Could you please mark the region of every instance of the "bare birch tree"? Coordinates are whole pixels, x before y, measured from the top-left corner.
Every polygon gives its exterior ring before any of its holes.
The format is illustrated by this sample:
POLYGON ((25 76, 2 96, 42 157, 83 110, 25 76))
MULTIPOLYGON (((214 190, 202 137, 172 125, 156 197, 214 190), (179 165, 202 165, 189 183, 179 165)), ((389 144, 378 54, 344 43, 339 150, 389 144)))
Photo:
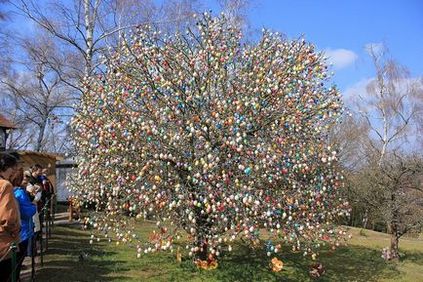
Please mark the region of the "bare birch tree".
POLYGON ((244 28, 248 25, 247 18, 247 11, 248 9, 251 5, 251 1, 245 0, 219 0, 218 2, 222 10, 222 11, 225 15, 231 22, 231 24, 240 28, 244 28))
POLYGON ((192 16, 193 1, 170 1, 166 9, 173 12, 166 17, 161 16, 160 11, 167 10, 163 7, 156 7, 153 1, 117 0, 84 0, 62 1, 52 1, 42 5, 38 1, 30 0, 20 0, 15 6, 22 14, 38 26, 54 36, 58 45, 73 52, 73 57, 83 63, 75 65, 75 60, 71 60, 68 64, 57 66, 54 61, 51 64, 66 83, 81 91, 80 84, 81 79, 91 75, 102 66, 101 55, 107 54, 108 48, 116 46, 119 42, 119 38, 124 31, 128 31, 132 28, 147 23, 159 24, 164 22, 173 23, 185 21, 192 16))
POLYGON ((25 18, 34 24, 35 29, 40 30, 43 35, 42 39, 49 39, 45 42, 41 41, 38 33, 34 35, 22 35, 15 30, 9 38, 11 42, 26 42, 21 46, 28 46, 24 51, 11 54, 7 57, 14 61, 12 68, 8 68, 1 83, 6 87, 7 99, 1 102, 8 105, 9 115, 20 127, 10 139, 10 146, 53 151, 62 150, 66 139, 67 128, 66 124, 73 113, 72 101, 82 95, 81 81, 84 77, 93 75, 102 71, 103 57, 107 58, 107 54, 119 46, 122 35, 133 28, 147 23, 157 25, 182 23, 192 16, 197 1, 168 1, 159 7, 152 1, 122 0, 90 0, 50 1, 20 0, 8 2, 25 18), (43 43, 40 49, 29 47, 43 43), (19 66, 25 65, 25 72, 19 71, 19 66), (41 83, 41 87, 37 86, 35 90, 32 88, 41 83), (49 44, 55 48, 48 48, 49 44))
POLYGON ((7 53, 8 48, 8 43, 7 39, 8 35, 4 27, 4 25, 8 20, 8 14, 5 8, 5 0, 0 0, 0 75, 7 69, 8 63, 9 63, 7 53))
POLYGON ((376 78, 367 85, 366 95, 360 94, 356 107, 358 115, 367 125, 369 132, 364 140, 364 148, 368 148, 366 153, 361 155, 366 164, 361 170, 352 177, 357 192, 361 193, 361 200, 365 205, 364 226, 367 226, 368 215, 371 211, 373 217, 377 217, 385 221, 388 231, 391 235, 390 258, 399 258, 398 244, 399 238, 413 228, 420 228, 421 220, 415 220, 409 214, 418 214, 422 212, 423 193, 415 194, 421 188, 420 184, 411 180, 421 177, 421 154, 416 153, 419 122, 422 116, 423 87, 419 80, 409 78, 409 74, 406 68, 389 58, 387 52, 378 48, 369 47, 369 52, 376 70, 376 78), (421 204, 409 205, 411 197, 421 204), (412 159, 409 155, 414 155, 420 162, 412 159))
MULTIPOLYGON (((6 94, 7 106, 5 109, 9 116, 13 118, 14 122, 20 126, 20 130, 13 132, 10 137, 9 146, 22 149, 29 148, 38 151, 46 150, 48 144, 52 142, 46 138, 51 130, 58 134, 58 131, 64 130, 64 126, 60 122, 61 118, 67 113, 66 109, 71 108, 75 98, 67 86, 61 80, 59 76, 50 66, 48 62, 48 58, 53 57, 58 58, 56 46, 49 36, 44 36, 40 33, 37 41, 29 40, 20 41, 23 53, 21 58, 15 58, 14 65, 17 67, 9 70, 6 75, 1 78, 1 83, 6 94)), ((55 148, 47 148, 51 151, 60 150, 60 146, 55 146, 55 148)), ((52 136, 52 138, 57 138, 57 136, 52 136)))
POLYGON ((1 21, 5 20, 6 16, 6 11, 4 9, 4 2, 5 4, 6 0, 0 0, 0 21, 1 21))
POLYGON ((359 95, 360 100, 357 107, 359 114, 367 124, 370 130, 372 138, 369 139, 369 144, 372 148, 378 157, 378 164, 381 166, 388 151, 398 149, 407 141, 413 141, 406 137, 415 135, 418 124, 418 120, 422 113, 421 107, 423 91, 422 84, 418 81, 409 78, 409 73, 407 69, 394 61, 393 59, 387 58, 388 54, 383 50, 376 50, 372 47, 369 47, 369 52, 376 70, 376 78, 367 85, 367 96, 359 95))

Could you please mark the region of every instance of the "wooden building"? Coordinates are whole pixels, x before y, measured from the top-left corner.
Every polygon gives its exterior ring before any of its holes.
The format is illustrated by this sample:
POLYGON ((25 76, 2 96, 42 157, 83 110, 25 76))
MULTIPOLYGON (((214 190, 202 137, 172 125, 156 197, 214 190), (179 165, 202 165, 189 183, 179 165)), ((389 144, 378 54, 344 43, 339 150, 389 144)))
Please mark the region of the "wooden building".
POLYGON ((56 162, 61 160, 64 158, 57 154, 41 152, 29 151, 17 151, 21 157, 23 164, 24 170, 29 170, 30 167, 35 164, 38 164, 47 169, 47 176, 52 183, 56 191, 57 191, 56 167, 56 162))
MULTIPOLYGON (((56 178, 56 162, 64 159, 63 157, 57 154, 41 152, 29 151, 17 151, 19 154, 23 163, 24 170, 29 170, 29 168, 35 164, 38 164, 47 169, 47 175, 50 180, 55 188, 57 187, 56 178)), ((9 134, 10 130, 18 128, 10 121, 7 118, 0 114, 0 151, 6 151, 6 146, 7 138, 9 134)))
POLYGON ((7 137, 8 137, 10 130, 18 128, 12 123, 12 122, 7 119, 1 114, 0 115, 0 151, 4 151, 6 148, 7 137))

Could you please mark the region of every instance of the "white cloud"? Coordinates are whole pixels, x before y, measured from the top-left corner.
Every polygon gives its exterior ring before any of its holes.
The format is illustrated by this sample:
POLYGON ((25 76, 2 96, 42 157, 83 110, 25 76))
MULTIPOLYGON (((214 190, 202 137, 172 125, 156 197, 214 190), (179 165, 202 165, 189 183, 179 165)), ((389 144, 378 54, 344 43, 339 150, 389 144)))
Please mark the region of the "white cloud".
MULTIPOLYGON (((379 133, 383 132, 383 126, 381 112, 377 109, 377 105, 381 105, 376 96, 371 84, 376 83, 376 78, 364 78, 342 91, 343 99, 345 105, 348 113, 352 114, 359 118, 363 114, 367 115, 371 121, 372 125, 379 133)), ((423 92, 423 79, 419 77, 412 77, 398 80, 395 84, 395 93, 400 94, 392 101, 398 101, 400 96, 404 104, 401 110, 404 116, 408 116, 411 112, 412 107, 421 108, 423 103, 420 98, 423 92)), ((421 126, 417 116, 415 113, 413 117, 409 122, 406 139, 408 143, 402 143, 404 139, 399 139, 392 144, 401 145, 408 153, 421 147, 421 126), (401 141, 402 145, 396 142, 401 141)), ((403 121, 397 115, 390 118, 390 125, 388 131, 390 136, 397 131, 399 127, 404 125, 403 121)), ((378 139, 375 132, 371 132, 371 137, 378 139)), ((393 99, 391 96, 389 99, 393 99)))
POLYGON ((350 50, 344 49, 326 49, 324 52, 327 57, 329 62, 332 63, 335 69, 340 69, 345 68, 349 66, 355 62, 357 60, 358 56, 357 54, 350 50))
POLYGON ((342 92, 343 98, 346 103, 349 103, 353 101, 356 101, 359 95, 363 96, 367 96, 367 86, 375 79, 373 78, 364 78, 366 79, 362 79, 349 87, 348 87, 343 91, 342 92))
MULTIPOLYGON (((347 106, 351 106, 355 103, 360 101, 360 97, 368 102, 372 95, 370 91, 372 87, 368 87, 376 81, 375 76, 370 78, 364 78, 360 80, 352 85, 348 87, 343 91, 342 90, 343 99, 347 106)), ((415 93, 415 95, 421 95, 421 89, 423 89, 423 80, 419 77, 412 77, 399 80, 395 84, 396 90, 400 93, 415 93)))
POLYGON ((385 45, 383 43, 379 42, 377 43, 369 43, 365 44, 364 48, 368 54, 369 53, 372 51, 372 52, 377 55, 382 53, 384 51, 385 47, 385 45))

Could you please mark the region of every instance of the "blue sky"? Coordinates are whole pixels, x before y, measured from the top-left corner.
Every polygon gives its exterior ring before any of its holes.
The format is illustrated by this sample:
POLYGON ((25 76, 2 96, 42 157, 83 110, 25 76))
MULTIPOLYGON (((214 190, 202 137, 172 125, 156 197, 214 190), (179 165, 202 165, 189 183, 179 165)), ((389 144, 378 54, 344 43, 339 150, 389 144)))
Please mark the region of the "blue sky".
POLYGON ((317 46, 321 50, 332 50, 328 52, 334 56, 335 83, 343 90, 353 87, 361 82, 374 76, 374 70, 365 49, 365 45, 371 43, 385 43, 392 56, 399 62, 409 68, 412 77, 423 76, 423 1, 415 0, 395 0, 375 1, 351 0, 347 1, 337 0, 259 0, 254 2, 248 12, 250 24, 254 28, 260 28, 264 27, 285 33, 290 38, 296 38, 302 35, 317 46))
MULTIPOLYGON (((365 82, 375 74, 370 59, 365 50, 365 45, 370 43, 375 44, 384 43, 389 49, 392 56, 402 64, 409 68, 412 77, 423 76, 423 0, 331 0, 250 0, 251 4, 248 10, 248 20, 253 30, 260 30, 264 27, 284 33, 290 38, 297 38, 303 35, 309 41, 313 43, 321 50, 326 50, 334 64, 333 70, 335 74, 333 80, 343 92, 358 86, 362 87, 365 82)), ((207 0, 203 8, 212 10, 216 15, 219 11, 216 0, 207 0)), ((18 20, 16 24, 28 30, 29 26, 18 20)))

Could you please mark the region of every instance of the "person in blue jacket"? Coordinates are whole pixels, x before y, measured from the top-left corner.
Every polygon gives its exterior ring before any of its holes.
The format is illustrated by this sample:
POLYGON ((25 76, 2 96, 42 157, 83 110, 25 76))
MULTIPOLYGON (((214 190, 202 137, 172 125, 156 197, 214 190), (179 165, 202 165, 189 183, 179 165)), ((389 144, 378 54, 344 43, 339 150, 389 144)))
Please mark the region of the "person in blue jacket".
POLYGON ((14 195, 19 205, 21 224, 20 236, 21 240, 19 244, 19 250, 17 254, 17 272, 16 270, 18 281, 22 264, 27 252, 28 244, 32 238, 34 234, 34 230, 33 217, 36 212, 37 207, 31 201, 25 187, 27 183, 24 180, 23 169, 17 171, 17 172, 12 179, 12 184, 15 188, 14 189, 14 195))

